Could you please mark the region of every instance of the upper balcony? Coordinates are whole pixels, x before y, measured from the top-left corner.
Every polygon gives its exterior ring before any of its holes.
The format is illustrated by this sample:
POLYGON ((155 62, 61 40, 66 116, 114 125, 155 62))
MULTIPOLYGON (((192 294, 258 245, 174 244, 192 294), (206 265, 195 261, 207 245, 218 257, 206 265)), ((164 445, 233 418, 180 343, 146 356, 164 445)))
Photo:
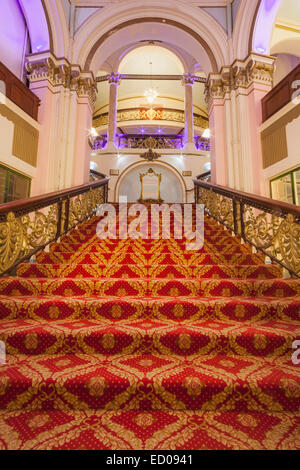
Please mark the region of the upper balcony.
MULTIPOLYGON (((184 135, 180 134, 165 135, 133 134, 118 134, 117 139, 117 147, 121 150, 127 149, 136 150, 161 150, 170 151, 170 150, 182 152, 184 148, 184 135)), ((210 152, 210 140, 199 136, 194 137, 195 151, 210 152)), ((93 151, 104 151, 107 145, 107 135, 96 137, 91 141, 91 146, 93 151)))
POLYGON ((26 113, 36 121, 38 117, 38 109, 40 101, 38 97, 21 81, 0 61, 0 82, 2 82, 2 86, 0 88, 0 92, 2 93, 26 113))
POLYGON ((299 86, 297 86, 300 80, 300 65, 299 65, 293 70, 283 79, 263 98, 262 103, 262 113, 263 123, 265 122, 272 116, 279 111, 285 106, 292 101, 293 96, 299 86))

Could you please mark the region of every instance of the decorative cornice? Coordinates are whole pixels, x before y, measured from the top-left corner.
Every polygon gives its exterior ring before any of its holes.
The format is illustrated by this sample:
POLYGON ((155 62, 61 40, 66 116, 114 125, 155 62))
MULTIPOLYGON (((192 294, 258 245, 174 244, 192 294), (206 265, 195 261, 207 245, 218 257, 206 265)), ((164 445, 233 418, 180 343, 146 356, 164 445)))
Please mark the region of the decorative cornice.
POLYGON ((66 58, 57 59, 52 53, 42 53, 26 56, 26 68, 29 81, 32 83, 43 81, 48 81, 52 86, 59 87, 59 86, 77 93, 78 97, 88 97, 92 106, 96 100, 97 90, 97 85, 94 76, 92 72, 83 72, 79 66, 70 64, 66 58))
POLYGON ((227 93, 229 93, 234 90, 246 89, 254 83, 258 83, 272 86, 273 81, 274 65, 276 59, 270 56, 266 56, 259 54, 252 53, 243 61, 237 60, 230 66, 223 66, 219 74, 210 74, 208 78, 205 92, 207 104, 210 105, 213 99, 223 99, 227 93))

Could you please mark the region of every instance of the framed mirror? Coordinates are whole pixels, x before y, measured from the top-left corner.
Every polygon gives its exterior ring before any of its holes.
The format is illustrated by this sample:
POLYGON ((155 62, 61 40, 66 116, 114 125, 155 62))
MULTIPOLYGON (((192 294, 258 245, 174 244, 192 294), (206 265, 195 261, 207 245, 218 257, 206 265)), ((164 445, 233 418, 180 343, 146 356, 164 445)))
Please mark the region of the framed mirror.
POLYGON ((138 202, 143 203, 162 203, 163 201, 160 194, 161 178, 161 174, 156 173, 152 168, 150 168, 146 173, 140 174, 141 190, 141 196, 138 202))

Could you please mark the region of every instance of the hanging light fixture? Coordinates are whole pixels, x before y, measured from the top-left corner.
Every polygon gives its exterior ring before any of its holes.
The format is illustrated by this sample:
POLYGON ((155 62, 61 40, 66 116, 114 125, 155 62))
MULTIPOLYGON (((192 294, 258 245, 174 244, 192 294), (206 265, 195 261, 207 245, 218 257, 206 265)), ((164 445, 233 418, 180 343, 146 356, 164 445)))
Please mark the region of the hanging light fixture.
POLYGON ((202 135, 202 137, 206 139, 210 139, 210 129, 208 128, 206 129, 205 129, 202 135))
POLYGON ((157 97, 158 97, 158 91, 153 88, 152 79, 152 62, 151 60, 149 64, 150 66, 150 88, 146 89, 144 93, 144 95, 149 105, 152 105, 157 97))

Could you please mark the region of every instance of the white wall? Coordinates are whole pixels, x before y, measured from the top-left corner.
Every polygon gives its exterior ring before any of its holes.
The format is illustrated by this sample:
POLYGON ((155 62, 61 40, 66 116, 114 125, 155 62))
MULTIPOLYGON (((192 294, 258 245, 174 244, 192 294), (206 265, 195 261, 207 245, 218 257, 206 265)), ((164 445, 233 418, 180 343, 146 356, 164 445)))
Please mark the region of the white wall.
POLYGON ((277 58, 275 66, 274 81, 274 86, 275 86, 284 78, 295 68, 299 65, 300 61, 300 57, 295 56, 290 54, 276 54, 277 58))
POLYGON ((150 164, 141 165, 132 169, 128 174, 126 174, 120 185, 119 196, 127 196, 128 202, 135 202, 141 197, 141 189, 140 174, 146 173, 151 168, 157 173, 162 175, 161 184, 161 198, 168 203, 183 203, 183 196, 179 179, 172 171, 167 168, 157 165, 149 163, 150 164))
MULTIPOLYGON (((300 166, 300 147, 299 143, 300 127, 300 116, 291 122, 287 124, 286 128, 286 132, 288 152, 288 156, 280 161, 271 166, 267 168, 263 171, 265 182, 266 194, 269 194, 270 190, 269 185, 270 180, 290 170, 300 166)), ((260 130, 262 131, 266 129, 283 116, 287 113, 292 110, 295 105, 291 102, 269 119, 261 126, 260 130)))
MULTIPOLYGON (((36 177, 36 168, 13 155, 14 123, 9 120, 0 113, 0 140, 1 144, 0 149, 0 163, 21 173, 31 178, 36 177)), ((2 95, 0 91, 0 104, 4 104, 9 110, 13 112, 32 126, 39 131, 41 126, 10 100, 2 95)))

